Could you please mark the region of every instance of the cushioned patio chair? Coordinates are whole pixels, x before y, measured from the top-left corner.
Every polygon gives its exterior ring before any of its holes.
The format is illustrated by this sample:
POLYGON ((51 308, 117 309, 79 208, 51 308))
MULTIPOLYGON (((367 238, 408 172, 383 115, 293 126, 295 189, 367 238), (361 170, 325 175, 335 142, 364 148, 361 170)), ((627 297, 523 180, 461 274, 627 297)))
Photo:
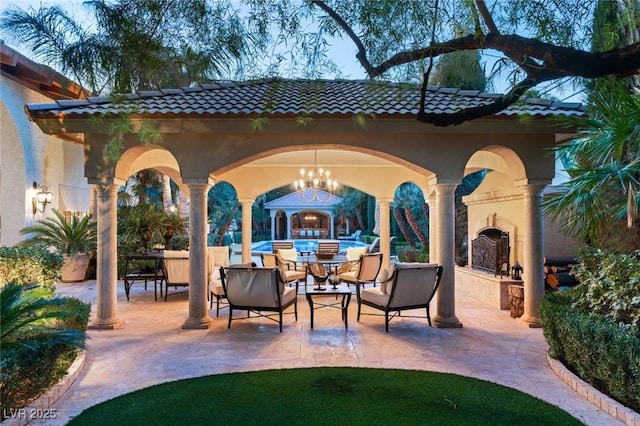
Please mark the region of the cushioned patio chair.
POLYGON ((295 318, 297 322, 297 293, 295 289, 284 285, 279 268, 266 268, 239 266, 232 266, 221 269, 222 282, 229 305, 229 312, 228 327, 230 329, 234 310, 247 310, 247 318, 263 317, 278 322, 280 331, 282 333, 282 322, 284 310, 293 305, 295 318), (272 312, 272 314, 266 314, 262 312, 272 312), (278 319, 274 318, 276 314, 278 319))
POLYGON ((266 253, 261 253, 261 259, 263 267, 272 268, 276 267, 280 269, 284 281, 291 286, 295 284, 297 289, 299 283, 301 282, 305 283, 307 276, 306 269, 304 272, 293 269, 289 269, 278 261, 278 256, 274 254, 266 253))
POLYGON ((304 274, 304 277, 299 279, 306 283, 307 275, 307 267, 306 263, 298 260, 298 254, 295 248, 291 248, 289 249, 278 249, 276 255, 278 264, 283 266, 286 270, 293 271, 304 274))
POLYGON ((179 287, 188 287, 190 278, 189 275, 189 251, 180 251, 164 250, 163 255, 163 263, 165 278, 165 287, 164 300, 167 301, 169 287, 176 289, 179 287))
POLYGON ((219 312, 221 308, 221 304, 225 296, 220 274, 220 267, 224 267, 229 266, 230 263, 229 246, 213 246, 207 248, 207 263, 208 281, 210 300, 210 309, 212 308, 214 298, 216 301, 216 316, 219 316, 219 312))
POLYGON ((338 274, 339 279, 348 284, 358 284, 362 285, 369 284, 373 284, 374 286, 382 264, 382 253, 369 253, 367 254, 361 254, 359 259, 351 269, 345 272, 339 273, 338 274))
MULTIPOLYGON (((358 305, 358 313, 357 318, 360 322, 362 304, 383 311, 384 311, 386 332, 389 332, 389 321, 397 315, 399 316, 401 311, 422 308, 426 308, 426 316, 429 326, 431 326, 430 312, 429 305, 439 287, 443 268, 436 264, 414 263, 396 263, 392 274, 390 278, 380 282, 380 286, 371 288, 361 288, 360 284, 356 282, 356 290, 358 305)), ((420 316, 408 316, 402 315, 403 318, 425 318, 420 316)), ((362 313, 362 315, 382 315, 378 314, 362 313)))
POLYGON ((352 271, 356 272, 358 268, 359 264, 359 260, 361 255, 367 254, 367 246, 362 246, 360 247, 348 247, 345 254, 346 262, 343 262, 337 269, 337 274, 340 274, 352 271))

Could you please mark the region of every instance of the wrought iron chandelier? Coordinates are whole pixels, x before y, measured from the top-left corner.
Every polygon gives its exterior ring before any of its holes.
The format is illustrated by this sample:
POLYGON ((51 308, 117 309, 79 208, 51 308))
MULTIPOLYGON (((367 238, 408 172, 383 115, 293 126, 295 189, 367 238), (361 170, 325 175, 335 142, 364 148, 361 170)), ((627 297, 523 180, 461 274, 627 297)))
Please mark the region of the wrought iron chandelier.
POLYGON ((314 201, 323 202, 327 202, 332 199, 338 186, 337 182, 330 178, 331 174, 329 170, 317 166, 317 150, 314 150, 314 166, 313 170, 305 171, 305 169, 300 169, 300 178, 292 184, 299 198, 304 201, 309 203, 314 201))

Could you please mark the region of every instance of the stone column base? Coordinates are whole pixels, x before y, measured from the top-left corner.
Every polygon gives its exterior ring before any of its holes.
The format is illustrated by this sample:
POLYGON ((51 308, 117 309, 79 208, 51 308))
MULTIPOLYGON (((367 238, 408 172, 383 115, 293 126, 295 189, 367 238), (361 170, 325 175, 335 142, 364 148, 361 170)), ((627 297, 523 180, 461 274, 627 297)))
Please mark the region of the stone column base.
POLYGON ((440 318, 436 317, 433 321, 434 324, 436 328, 461 328, 464 326, 463 325, 455 316, 451 318, 440 318))
POLYGON ((119 320, 116 319, 112 320, 95 320, 89 324, 88 323, 87 329, 105 330, 113 330, 120 329, 124 327, 124 323, 119 320))
POLYGON ((187 319, 185 323, 182 325, 182 329, 208 329, 210 326, 212 321, 210 317, 206 317, 198 319, 187 319))

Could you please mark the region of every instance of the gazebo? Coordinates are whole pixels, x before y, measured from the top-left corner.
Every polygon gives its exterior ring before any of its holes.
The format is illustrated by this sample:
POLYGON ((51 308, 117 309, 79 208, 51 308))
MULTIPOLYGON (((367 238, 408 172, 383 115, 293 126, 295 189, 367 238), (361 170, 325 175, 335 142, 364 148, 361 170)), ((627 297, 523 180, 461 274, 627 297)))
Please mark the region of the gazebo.
POLYGON ((308 187, 304 192, 309 195, 305 195, 298 192, 291 193, 266 203, 264 206, 269 212, 271 220, 271 239, 313 238, 318 239, 337 238, 337 232, 335 228, 334 206, 341 203, 342 198, 322 190, 317 190, 319 197, 313 197, 312 190, 308 187))
MULTIPOLYGON (((501 195, 497 203, 492 196, 490 204, 515 229, 513 254, 524 267, 524 324, 539 325, 538 307, 544 294, 542 192, 554 177, 555 163, 551 149, 566 138, 551 117, 583 114, 581 105, 525 98, 497 114, 447 128, 420 123, 416 119, 420 98, 419 85, 363 81, 272 80, 224 82, 187 88, 133 93, 118 100, 106 97, 26 105, 27 115, 46 133, 83 142, 85 154, 85 176, 97 189, 99 247, 97 257, 97 310, 91 327, 109 329, 120 327, 117 305, 116 193, 130 174, 150 167, 170 176, 190 197, 190 274, 189 307, 183 328, 207 328, 210 323, 207 300, 206 239, 206 197, 211 185, 224 180, 235 187, 242 210, 242 261, 251 260, 251 208, 255 198, 268 190, 289 184, 301 166, 301 154, 310 151, 326 152, 332 160, 331 167, 342 183, 373 195, 380 207, 381 247, 385 262, 389 262, 390 205, 399 184, 410 181, 421 188, 430 207, 430 260, 442 264, 444 271, 436 302, 435 326, 442 327, 462 327, 455 313, 454 193, 464 175, 484 168, 501 195), (123 150, 113 156, 110 121, 129 120, 131 131, 117 136, 123 150), (151 128, 161 136, 152 142, 140 140, 141 133, 151 128)), ((429 87, 426 94, 427 113, 438 114, 492 102, 492 95, 471 91, 429 87)))

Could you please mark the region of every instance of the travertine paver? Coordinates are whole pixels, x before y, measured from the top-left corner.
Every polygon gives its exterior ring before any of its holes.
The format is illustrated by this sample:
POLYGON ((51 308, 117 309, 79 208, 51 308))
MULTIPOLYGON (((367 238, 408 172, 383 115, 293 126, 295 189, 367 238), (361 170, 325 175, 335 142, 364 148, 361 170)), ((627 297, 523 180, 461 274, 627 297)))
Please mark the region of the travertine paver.
MULTIPOLYGON (((426 319, 396 318, 390 323, 390 332, 385 334, 383 317, 363 316, 360 322, 356 321, 356 300, 349 311, 349 329, 345 330, 339 310, 320 309, 316 313, 314 330, 310 330, 308 305, 303 294, 298 297, 298 322, 294 321, 293 315, 285 315, 283 332, 279 334, 277 324, 264 319, 234 321, 231 330, 227 329, 227 311, 223 310, 219 318, 215 318, 215 308, 210 312, 214 317, 211 328, 207 330, 182 330, 182 325, 187 316, 187 293, 172 296, 167 302, 154 300, 152 287, 146 292, 142 286, 132 287, 130 303, 126 301, 123 286, 118 284, 118 312, 125 328, 113 331, 89 330, 86 367, 77 380, 55 405, 57 419, 32 424, 61 425, 87 407, 125 393, 167 381, 213 374, 264 369, 322 366, 348 366, 417 369, 455 373, 491 381, 518 389, 561 407, 588 425, 612 425, 621 424, 574 391, 555 375, 546 361, 545 352, 547 347, 540 329, 533 329, 510 317, 508 312, 485 306, 460 293, 456 295, 457 316, 463 324, 462 329, 440 329, 427 326, 426 319)), ((87 302, 95 301, 95 281, 61 284, 57 287, 61 294, 75 296, 87 302)))

